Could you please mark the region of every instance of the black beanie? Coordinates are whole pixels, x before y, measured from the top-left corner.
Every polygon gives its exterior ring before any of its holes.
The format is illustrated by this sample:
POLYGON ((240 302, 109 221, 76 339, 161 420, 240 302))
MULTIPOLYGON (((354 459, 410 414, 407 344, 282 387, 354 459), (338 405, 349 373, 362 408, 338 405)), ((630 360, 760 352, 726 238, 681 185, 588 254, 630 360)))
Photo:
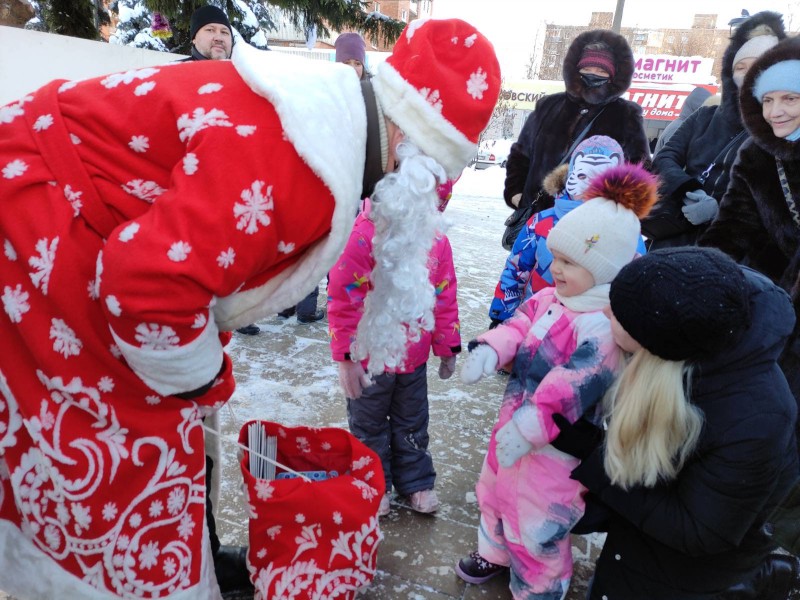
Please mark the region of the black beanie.
POLYGON ((232 31, 228 18, 220 8, 212 5, 205 5, 195 10, 192 14, 190 22, 190 40, 193 40, 198 30, 210 23, 222 24, 232 31))
POLYGON ((653 354, 667 360, 697 360, 712 356, 729 344, 734 344, 750 323, 748 286, 742 271, 730 257, 713 248, 682 247, 657 250, 631 262, 623 268, 612 282, 610 290, 610 305, 614 316, 631 337, 653 354))

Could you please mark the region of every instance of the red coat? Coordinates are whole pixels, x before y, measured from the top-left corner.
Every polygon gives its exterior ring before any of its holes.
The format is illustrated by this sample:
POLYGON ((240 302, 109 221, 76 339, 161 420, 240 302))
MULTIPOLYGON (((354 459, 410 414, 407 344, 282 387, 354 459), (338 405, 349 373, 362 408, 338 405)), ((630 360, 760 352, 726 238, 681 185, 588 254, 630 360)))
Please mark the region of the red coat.
POLYGON ((207 61, 155 67, 74 83, 56 82, 0 110, 0 233, 5 250, 0 259, 0 493, 0 545, 17 551, 0 553, 0 589, 25 597, 100 598, 119 596, 202 598, 217 596, 204 528, 205 493, 202 415, 224 403, 235 388, 230 362, 223 354, 224 332, 296 303, 319 281, 346 243, 361 184, 366 125, 358 80, 346 69, 242 48, 234 61, 207 61), (211 389, 191 402, 173 396, 213 382, 211 389), (264 76, 263 60, 273 61, 272 83, 264 76), (306 72, 305 82, 280 75, 306 72), (310 114, 306 103, 313 101, 320 111, 310 114), (348 162, 335 163, 341 153, 348 162))

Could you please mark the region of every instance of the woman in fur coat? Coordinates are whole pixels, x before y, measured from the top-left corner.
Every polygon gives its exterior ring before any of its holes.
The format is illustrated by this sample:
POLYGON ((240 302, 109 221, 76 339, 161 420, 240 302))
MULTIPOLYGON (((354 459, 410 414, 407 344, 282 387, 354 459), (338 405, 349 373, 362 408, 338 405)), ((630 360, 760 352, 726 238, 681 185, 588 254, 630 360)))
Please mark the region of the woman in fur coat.
MULTIPOLYGON (((516 143, 512 145, 507 164, 504 198, 510 208, 532 205, 546 175, 556 167, 570 148, 574 140, 591 121, 591 127, 585 136, 604 135, 617 140, 623 148, 625 162, 638 163, 650 158, 648 141, 644 129, 641 108, 636 103, 620 98, 630 85, 634 69, 633 54, 625 38, 608 30, 591 30, 578 35, 568 49, 563 65, 563 76, 567 91, 546 96, 537 102, 536 109, 527 120, 516 143)), ((534 207, 534 213, 552 207, 553 199, 548 196, 534 207)))
POLYGON ((757 57, 786 37, 781 17, 778 13, 764 11, 754 15, 737 28, 723 56, 722 75, 722 100, 719 106, 702 107, 690 116, 654 158, 653 165, 661 180, 661 199, 642 224, 643 233, 651 240, 650 249, 693 244, 717 214, 718 206, 728 186, 730 172, 738 151, 748 134, 743 125, 739 107, 740 88, 746 73, 757 57))
MULTIPOLYGON (((800 144, 797 140, 800 129, 800 71, 795 66, 800 58, 800 38, 786 39, 766 53, 754 64, 744 82, 740 98, 743 121, 751 136, 743 145, 731 173, 731 182, 720 206, 719 215, 699 241, 701 245, 715 246, 739 261, 767 275, 791 295, 796 313, 800 307, 800 218, 795 204, 800 195, 800 144)), ((796 324, 779 362, 796 399, 800 399, 800 332, 796 324)))

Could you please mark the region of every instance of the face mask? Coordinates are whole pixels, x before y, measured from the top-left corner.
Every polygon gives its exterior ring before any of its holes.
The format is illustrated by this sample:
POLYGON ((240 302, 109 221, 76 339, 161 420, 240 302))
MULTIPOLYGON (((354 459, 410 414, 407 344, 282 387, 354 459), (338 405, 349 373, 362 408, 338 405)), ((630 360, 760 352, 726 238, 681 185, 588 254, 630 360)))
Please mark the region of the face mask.
POLYGON ((732 78, 737 88, 741 88, 746 73, 741 72, 737 72, 732 75, 732 78))
POLYGON ((580 74, 580 77, 584 85, 588 88, 596 88, 601 86, 609 82, 610 78, 608 77, 588 73, 586 74, 580 74))

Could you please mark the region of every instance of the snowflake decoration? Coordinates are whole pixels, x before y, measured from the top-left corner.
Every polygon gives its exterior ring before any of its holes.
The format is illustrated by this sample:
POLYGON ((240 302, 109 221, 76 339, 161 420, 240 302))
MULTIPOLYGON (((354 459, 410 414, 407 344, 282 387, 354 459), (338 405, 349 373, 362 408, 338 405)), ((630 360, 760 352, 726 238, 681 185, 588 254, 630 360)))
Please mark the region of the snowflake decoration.
POLYGON ((56 551, 61 543, 61 535, 59 529, 55 525, 51 524, 46 526, 44 532, 45 542, 52 550, 56 551))
POLYGON ((428 88, 423 88, 419 90, 423 98, 435 109, 439 112, 442 112, 443 105, 440 96, 439 90, 431 90, 428 88))
POLYGON ((282 527, 281 525, 276 525, 269 528, 268 528, 266 532, 268 537, 272 540, 275 540, 278 535, 280 534, 282 527))
POLYGON ((277 248, 279 252, 285 254, 289 254, 293 252, 295 248, 295 244, 293 242, 289 242, 279 241, 277 248))
POLYGON ((192 249, 191 245, 183 241, 179 241, 172 244, 171 245, 167 253, 167 257, 174 262, 181 262, 187 260, 189 254, 191 253, 192 249))
POLYGON ((332 446, 330 443, 326 441, 321 444, 321 448, 326 451, 327 451, 331 450, 332 446))
POLYGON ((35 131, 40 132, 45 130, 49 128, 54 122, 53 115, 48 113, 43 115, 39 116, 34 123, 33 128, 35 131))
POLYGON ((142 519, 141 515, 138 513, 132 513, 129 518, 129 522, 130 526, 134 528, 138 528, 141 525, 142 519))
POLYGON ((266 480, 258 479, 255 485, 255 489, 258 499, 264 501, 270 499, 273 495, 275 488, 266 480))
POLYGON ((12 104, 6 106, 0 107, 0 124, 11 123, 15 118, 23 115, 24 111, 21 107, 23 103, 21 101, 20 103, 12 104))
POLYGON ((267 552, 266 548, 261 548, 256 554, 256 555, 259 559, 263 559, 267 554, 267 552))
POLYGON ((364 500, 371 500, 375 498, 378 494, 377 490, 363 481, 357 480, 352 480, 352 484, 360 490, 364 500))
POLYGON ((457 36, 453 36, 450 41, 454 45, 458 44, 459 39, 457 36))
POLYGON ((114 388, 114 382, 112 378, 108 376, 104 376, 100 378, 97 387, 101 392, 108 393, 112 392, 114 388))
POLYGON ((134 179, 122 185, 122 189, 126 192, 136 197, 149 203, 153 203, 157 197, 164 193, 166 190, 162 188, 154 181, 147 181, 140 179, 134 179))
POLYGON ((13 261, 17 261, 17 254, 9 239, 5 239, 3 244, 4 248, 4 254, 8 260, 13 261))
POLYGON ((187 153, 183 159, 183 170, 186 175, 192 175, 197 172, 199 163, 197 156, 193 153, 187 153))
POLYGON ((160 396, 154 395, 149 395, 145 397, 145 400, 148 405, 154 406, 160 404, 161 400, 160 396))
POLYGON ((113 316, 119 317, 122 312, 120 303, 117 298, 113 295, 107 296, 105 301, 107 309, 113 316))
POLYGON ((156 85, 156 83, 152 81, 148 81, 141 84, 137 86, 134 90, 134 95, 139 96, 144 96, 148 94, 156 85))
POLYGON ((469 36, 464 39, 464 46, 468 48, 472 47, 474 44, 477 38, 477 33, 473 33, 473 34, 469 36))
POLYGON ((149 137, 142 135, 134 135, 129 142, 128 145, 133 151, 138 153, 142 153, 146 152, 149 148, 149 137))
POLYGON ((64 193, 65 197, 72 207, 73 209, 73 216, 76 217, 80 214, 80 209, 82 208, 82 204, 81 197, 83 193, 82 191, 74 191, 69 184, 64 187, 64 193))
POLYGON ((199 107, 193 110, 191 117, 188 113, 182 114, 177 121, 177 126, 180 131, 179 135, 179 139, 183 142, 187 141, 200 131, 209 127, 215 126, 220 127, 233 127, 233 124, 228 120, 228 116, 224 111, 212 108, 207 113, 203 108, 199 107))
POLYGON ((61 85, 58 90, 58 93, 61 93, 73 88, 77 85, 78 81, 67 81, 62 84, 61 85))
POLYGON ((118 346, 115 344, 111 344, 108 349, 110 354, 115 358, 118 359, 122 358, 122 353, 118 346))
POLYGON ((49 338, 54 340, 53 345, 53 350, 61 354, 66 358, 79 355, 82 348, 82 342, 77 337, 74 332, 63 320, 54 318, 51 321, 51 325, 49 333, 49 338))
POLYGON ((116 73, 108 76, 100 82, 106 89, 111 89, 121 84, 128 85, 138 80, 147 79, 159 72, 159 69, 153 68, 142 68, 144 69, 130 70, 123 73, 116 73))
POLYGON ((74 525, 77 536, 79 535, 88 528, 92 521, 92 518, 90 514, 90 508, 79 503, 73 503, 71 510, 75 522, 74 525))
POLYGON ((233 265, 235 260, 236 255, 234 250, 231 246, 226 250, 221 252, 216 261, 219 266, 226 269, 233 265))
POLYGON ((104 506, 102 510, 102 518, 106 521, 113 521, 118 513, 118 509, 115 503, 111 502, 107 502, 104 506))
POLYGON ((2 170, 3 177, 7 179, 12 179, 15 177, 21 176, 28 168, 28 165, 23 161, 19 159, 15 159, 7 164, 2 170))
POLYGON ((234 215, 238 220, 236 225, 238 230, 244 230, 246 234, 253 234, 257 232, 260 224, 267 227, 272 221, 267 213, 275 208, 272 196, 272 184, 264 190, 265 182, 261 181, 254 181, 249 189, 242 190, 241 197, 245 204, 234 203, 234 215))
POLYGON ((194 329, 201 329, 205 327, 207 323, 207 319, 206 315, 198 312, 195 316, 194 321, 191 327, 194 329))
POLYGON ((353 471, 362 469, 372 463, 372 459, 369 455, 365 455, 352 463, 351 468, 353 471))
POLYGON ((5 286, 1 299, 5 311, 12 323, 20 323, 23 315, 30 310, 29 297, 28 292, 23 291, 21 284, 17 284, 13 289, 9 286, 5 286))
POLYGON ((143 569, 150 569, 158 563, 158 558, 160 554, 160 550, 157 541, 152 541, 143 545, 139 555, 139 566, 143 569))
POLYGON ((341 525, 343 521, 342 514, 338 511, 334 511, 333 515, 332 516, 333 520, 337 525, 341 525))
POLYGON ((158 351, 171 349, 179 345, 180 340, 175 331, 170 327, 166 325, 162 327, 154 323, 146 324, 141 322, 136 328, 136 333, 135 337, 136 341, 140 343, 142 349, 153 350, 158 351))
POLYGON ((216 83, 207 83, 198 89, 197 93, 201 95, 214 93, 219 91, 223 88, 222 84, 216 83))
POLYGON ((166 576, 171 577, 176 573, 177 569, 177 565, 175 561, 172 557, 167 557, 164 561, 163 566, 163 570, 166 576))
POLYGON ((127 242, 133 239, 134 235, 139 231, 140 227, 139 223, 134 222, 129 224, 121 230, 118 236, 119 241, 123 242, 127 242))
POLYGON ((163 503, 159 500, 154 500, 151 504, 149 508, 149 516, 155 519, 155 518, 159 517, 162 513, 164 508, 163 503))
POLYGON ((174 516, 181 512, 186 502, 186 498, 185 491, 181 488, 174 488, 169 493, 167 501, 167 509, 170 514, 174 516))
POLYGON ((466 83, 467 91, 473 98, 479 100, 483 99, 483 92, 488 89, 489 85, 486 81, 487 77, 487 73, 483 71, 483 69, 479 67, 477 71, 471 74, 469 79, 466 83))
POLYGON ((301 513, 297 513, 295 516, 295 523, 296 521, 299 525, 300 524, 304 523, 306 519, 305 515, 301 513))
POLYGON ((239 136, 243 137, 247 137, 253 134, 256 130, 256 126, 252 125, 240 125, 236 127, 236 131, 239 136))
POLYGON ((71 133, 69 134, 72 144, 77 145, 81 143, 81 139, 76 135, 71 133))

